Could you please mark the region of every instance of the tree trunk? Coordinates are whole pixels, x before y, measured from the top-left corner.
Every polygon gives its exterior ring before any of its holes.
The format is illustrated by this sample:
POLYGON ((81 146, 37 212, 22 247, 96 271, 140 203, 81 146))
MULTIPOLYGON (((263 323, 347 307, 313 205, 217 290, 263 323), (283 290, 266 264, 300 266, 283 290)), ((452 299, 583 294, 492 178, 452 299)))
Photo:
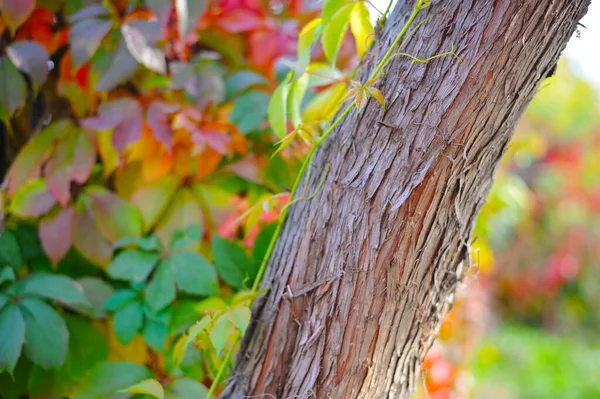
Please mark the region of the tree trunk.
MULTIPOLYGON (((313 199, 299 201, 292 207, 276 245, 262 286, 270 290, 254 305, 253 320, 244 340, 233 376, 223 397, 330 398, 408 398, 414 389, 422 360, 434 339, 442 319, 452 305, 455 288, 470 264, 469 242, 474 222, 491 186, 496 169, 518 119, 542 81, 553 67, 591 0, 436 0, 418 19, 428 18, 403 51, 422 58, 448 51, 454 42, 462 63, 451 57, 438 58, 426 64, 418 64, 405 57, 395 57, 378 84, 386 99, 386 111, 372 99, 362 112, 353 111, 314 155, 307 191, 312 193, 326 173, 325 182, 313 199)), ((373 68, 378 55, 383 55, 412 11, 413 0, 400 0, 387 24, 379 51, 363 67, 363 79, 373 68)))

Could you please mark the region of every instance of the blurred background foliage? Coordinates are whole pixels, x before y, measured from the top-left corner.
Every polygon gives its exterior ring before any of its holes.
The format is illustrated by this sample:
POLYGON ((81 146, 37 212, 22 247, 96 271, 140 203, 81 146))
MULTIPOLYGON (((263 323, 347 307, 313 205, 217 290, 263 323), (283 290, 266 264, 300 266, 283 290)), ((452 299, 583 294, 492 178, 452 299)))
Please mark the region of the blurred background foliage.
MULTIPOLYGON (((307 145, 297 141, 271 159, 275 140, 267 122, 269 98, 288 69, 283 60, 296 56, 299 31, 321 11, 314 1, 262 1, 258 0, 176 1, 3 0, 0 4, 0 107, 3 185, 0 206, 5 207, 5 232, 0 238, 0 398, 120 398, 135 395, 118 391, 149 378, 156 380, 167 398, 203 398, 221 366, 231 364, 225 353, 236 348, 234 338, 244 330, 249 315, 239 304, 255 276, 307 145), (210 329, 188 330, 206 315, 215 315, 210 329)), ((497 180, 475 228, 472 269, 424 365, 423 382, 415 396, 434 398, 599 398, 598 329, 600 234, 600 123, 597 93, 562 62, 555 77, 545 81, 521 122, 498 173, 497 180)), ((347 88, 348 80, 372 36, 362 1, 343 11, 350 21, 333 34, 340 39, 334 61, 318 45, 313 49, 305 100, 289 105, 316 134, 332 116, 347 88)), ((149 384, 141 392, 152 392, 156 387, 149 384)))

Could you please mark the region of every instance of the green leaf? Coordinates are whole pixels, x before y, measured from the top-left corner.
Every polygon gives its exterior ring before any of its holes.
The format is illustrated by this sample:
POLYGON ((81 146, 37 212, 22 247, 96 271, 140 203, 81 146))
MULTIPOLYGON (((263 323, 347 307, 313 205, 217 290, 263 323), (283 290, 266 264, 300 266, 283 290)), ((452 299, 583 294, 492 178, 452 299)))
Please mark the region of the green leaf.
POLYGON ((21 266, 22 262, 22 258, 20 249, 16 238, 13 232, 6 230, 0 235, 0 266, 7 265, 12 267, 16 269, 21 266))
POLYGON ((25 349, 28 357, 36 364, 46 369, 62 366, 65 360, 67 352, 69 333, 64 321, 54 309, 45 303, 35 298, 24 298, 19 305, 24 317, 25 323, 25 349))
POLYGON ((55 275, 43 272, 34 274, 24 281, 23 286, 23 293, 56 300, 66 305, 79 305, 89 307, 91 306, 84 294, 83 289, 78 283, 63 275, 55 275))
POLYGON ((153 348, 157 350, 162 351, 164 348, 165 343, 168 337, 168 332, 167 325, 163 323, 158 322, 154 320, 147 320, 142 331, 142 335, 145 341, 153 348))
POLYGON ((235 244, 221 238, 215 235, 212 242, 212 250, 216 268, 222 278, 229 284, 236 288, 243 288, 243 283, 247 276, 250 278, 250 286, 257 270, 250 270, 251 262, 241 247, 235 244))
POLYGON ((253 257, 254 263, 260 265, 264 258, 271 241, 273 235, 277 227, 277 223, 273 223, 266 226, 262 228, 262 229, 256 237, 253 249, 253 257))
POLYGON ((175 176, 168 175, 149 184, 145 185, 136 191, 132 196, 130 201, 140 212, 143 222, 143 231, 147 232, 152 228, 159 218, 164 212, 167 206, 172 199, 179 182, 175 176))
POLYGON ((171 265, 169 260, 166 260, 160 263, 148 285, 145 292, 145 298, 146 302, 155 313, 171 303, 175 299, 176 293, 175 282, 171 265))
POLYGON ((126 388, 138 382, 151 377, 151 372, 145 367, 141 365, 129 362, 121 361, 107 361, 99 364, 87 374, 87 376, 75 391, 73 399, 102 399, 111 398, 118 391, 126 388))
POLYGON ((100 362, 105 361, 108 356, 109 350, 107 341, 102 332, 92 326, 88 320, 82 318, 66 315, 65 319, 69 332, 69 348, 63 371, 67 373, 69 377, 75 381, 80 381, 87 371, 100 362))
POLYGON ((23 316, 16 304, 11 303, 0 311, 0 374, 5 371, 12 375, 17 362, 21 353, 21 349, 25 339, 25 324, 23 316))
POLYGON ((350 20, 350 14, 353 8, 353 4, 345 4, 333 15, 327 24, 324 23, 323 33, 321 41, 325 55, 331 64, 334 65, 340 48, 347 31, 350 20))
POLYGON ((350 27, 356 43, 357 50, 357 54, 362 57, 367 51, 374 39, 374 29, 370 19, 369 9, 366 2, 360 1, 353 4, 350 20, 350 27))
POLYGON ((154 379, 146 379, 121 391, 122 392, 132 393, 137 394, 146 394, 159 399, 164 399, 164 391, 162 386, 159 382, 154 379))
MULTIPOLYGON (((268 88, 268 82, 263 75, 258 74, 254 72, 248 71, 241 71, 234 74, 227 78, 225 82, 227 95, 227 98, 230 99, 236 95, 252 87, 259 86, 266 88, 268 88)), ((230 118, 233 120, 233 117, 230 118)))
POLYGON ((242 334, 244 334, 249 324, 251 317, 251 313, 250 309, 244 306, 238 306, 227 313, 230 318, 231 322, 240 330, 242 334))
POLYGON ((204 13, 206 11, 208 4, 208 0, 175 0, 175 5, 177 16, 179 34, 182 41, 186 40, 189 33, 193 31, 198 20, 204 13))
POLYGON ((230 117, 231 121, 235 123, 243 134, 247 134, 258 129, 266 122, 267 116, 267 109, 269 102, 269 96, 261 91, 252 90, 241 95, 234 100, 233 107, 230 117))
POLYGON ((107 301, 114 293, 112 286, 100 278, 94 277, 84 277, 77 280, 77 283, 82 287, 84 295, 91 306, 74 306, 75 309, 95 319, 100 319, 104 318, 106 314, 103 307, 107 301))
POLYGON ((159 240, 155 235, 152 234, 146 237, 126 237, 117 241, 117 242, 113 244, 113 248, 119 248, 128 247, 134 245, 143 250, 149 252, 158 251, 162 250, 162 246, 159 240))
POLYGON ((197 225, 188 225, 187 227, 174 231, 171 238, 170 247, 172 249, 180 249, 184 248, 191 243, 200 241, 202 238, 202 230, 201 226, 197 225))
POLYGON ((91 207, 95 221, 102 235, 111 242, 115 242, 124 237, 140 237, 142 230, 142 220, 138 210, 115 194, 100 186, 89 186, 84 190, 90 199, 91 207))
POLYGON ((219 293, 218 277, 215 269, 203 256, 193 253, 176 253, 171 256, 169 260, 172 266, 175 280, 179 289, 187 293, 207 296, 219 293))
POLYGON ((35 179, 23 185, 15 192, 9 211, 15 215, 24 218, 41 216, 48 212, 56 203, 56 201, 49 192, 47 186, 46 181, 42 179, 35 179))
POLYGON ((118 254, 109 265, 108 272, 114 279, 126 280, 136 282, 140 282, 145 281, 155 266, 158 262, 160 258, 159 254, 155 253, 144 252, 133 250, 127 250, 118 254))
POLYGON ((316 18, 309 22, 301 31, 298 38, 297 59, 293 71, 294 75, 291 81, 294 81, 304 74, 310 62, 313 43, 318 36, 322 25, 322 18, 316 18))
POLYGON ((305 73, 297 80, 291 83, 288 96, 288 102, 287 106, 289 115, 294 128, 296 128, 302 121, 302 114, 301 109, 302 101, 306 92, 308 87, 309 75, 305 73))
POLYGON ((22 108, 25 104, 27 93, 27 87, 24 79, 8 57, 0 57, 0 121, 8 121, 16 111, 22 108))
POLYGON ((126 289, 124 290, 120 290, 115 292, 106 302, 103 307, 106 310, 110 311, 114 311, 118 310, 122 308, 129 303, 135 301, 138 295, 136 291, 126 289))
POLYGON ((322 17, 322 21, 323 27, 327 25, 336 13, 348 3, 348 0, 324 0, 323 4, 322 17))
POLYGON ((289 77, 286 77, 276 89, 271 98, 268 108, 268 120, 273 131, 278 137, 282 138, 286 136, 287 132, 287 121, 286 117, 287 113, 287 99, 289 87, 289 77))
POLYGON ((174 399, 192 399, 205 398, 208 393, 208 389, 203 385, 199 382, 187 377, 183 377, 175 380, 167 389, 167 397, 174 399))
POLYGON ((126 344, 130 342, 135 337, 142 326, 144 318, 143 315, 143 308, 141 303, 137 302, 132 302, 122 308, 115 313, 114 316, 113 322, 115 333, 121 343, 126 344))
POLYGON ((211 342, 215 348, 217 356, 220 354, 233 328, 233 325, 227 315, 223 314, 215 321, 209 334, 211 342))
POLYGON ((197 225, 201 226, 203 220, 202 211, 197 201, 189 188, 185 187, 181 187, 177 191, 167 209, 161 217, 154 229, 155 234, 166 247, 170 243, 175 232, 187 226, 193 225, 197 225))

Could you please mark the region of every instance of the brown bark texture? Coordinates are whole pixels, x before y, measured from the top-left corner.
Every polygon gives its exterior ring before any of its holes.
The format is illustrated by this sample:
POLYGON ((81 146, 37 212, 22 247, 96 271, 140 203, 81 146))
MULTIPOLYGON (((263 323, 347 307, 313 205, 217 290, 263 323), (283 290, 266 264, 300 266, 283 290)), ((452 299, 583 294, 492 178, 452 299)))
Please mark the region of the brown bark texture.
MULTIPOLYGON (((449 55, 421 65, 405 57, 395 57, 377 85, 386 97, 386 111, 372 98, 361 113, 354 109, 318 150, 312 163, 307 192, 313 192, 326 174, 325 182, 313 199, 293 204, 269 263, 262 287, 270 289, 255 305, 251 325, 244 338, 233 375, 222 398, 408 398, 415 387, 421 363, 453 301, 455 289, 470 264, 470 238, 476 216, 485 201, 501 157, 523 111, 558 58, 588 6, 590 0, 435 0, 416 20, 427 19, 402 51, 424 58, 450 50, 453 42, 462 64, 449 55)), ((383 38, 363 66, 362 82, 390 45, 413 10, 413 0, 400 0, 385 27, 383 38)))

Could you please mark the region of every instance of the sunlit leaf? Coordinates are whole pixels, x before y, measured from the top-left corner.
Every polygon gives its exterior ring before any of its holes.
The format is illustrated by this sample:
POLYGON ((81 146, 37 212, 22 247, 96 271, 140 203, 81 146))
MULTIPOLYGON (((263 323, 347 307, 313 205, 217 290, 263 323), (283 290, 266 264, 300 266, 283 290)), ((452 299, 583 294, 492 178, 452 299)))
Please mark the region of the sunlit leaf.
POLYGON ((219 355, 224 347, 230 334, 233 330, 233 325, 227 315, 223 314, 215 321, 209 334, 211 342, 216 350, 217 355, 219 355))
POLYGON ((111 29, 113 22, 107 19, 93 18, 82 19, 76 22, 71 28, 69 32, 69 40, 71 52, 71 59, 74 67, 78 67, 85 63, 95 54, 103 39, 111 29))
POLYGON ((115 242, 124 237, 140 237, 142 230, 142 219, 137 209, 113 193, 100 186, 88 186, 85 191, 89 198, 94 218, 100 231, 105 238, 112 242, 115 242))
POLYGON ((350 14, 353 8, 353 4, 346 4, 338 10, 324 26, 321 43, 325 54, 330 63, 334 65, 340 48, 347 31, 350 20, 350 14))
POLYGON ((18 360, 20 356, 22 347, 25 339, 25 322, 22 314, 18 306, 10 302, 6 307, 0 309, 0 373, 6 371, 12 375, 18 360))
POLYGON ((348 4, 348 0, 323 0, 322 18, 322 22, 323 26, 327 25, 337 12, 346 5, 348 4))
POLYGON ((251 312, 249 308, 244 306, 239 306, 235 308, 230 310, 227 314, 230 318, 231 322, 240 330, 242 334, 244 334, 250 322, 251 312))
POLYGON ((287 101, 289 86, 289 77, 282 81, 273 94, 270 101, 268 109, 268 119, 271 127, 274 133, 282 139, 287 133, 287 101))
POLYGON ((36 0, 2 0, 0 3, 0 10, 2 14, 2 18, 8 27, 12 35, 14 35, 16 31, 29 17, 35 8, 36 0))
POLYGON ((27 87, 24 79, 8 57, 4 56, 0 58, 0 121, 8 121, 13 115, 17 111, 22 108, 25 103, 27 94, 27 87))
POLYGON ((16 68, 29 75, 33 82, 39 86, 45 82, 49 71, 48 65, 49 57, 48 51, 40 44, 34 41, 25 40, 14 42, 5 50, 8 56, 16 68))
POLYGON ((208 0, 175 0, 175 5, 177 16, 179 34, 183 41, 185 41, 188 35, 194 28, 198 20, 204 13, 208 5, 208 0))
POLYGON ((316 18, 305 25, 299 34, 297 52, 297 60, 294 66, 292 82, 294 81, 303 75, 310 62, 312 46, 318 36, 322 21, 321 18, 316 18))
POLYGON ((121 30, 128 49, 136 60, 151 70, 160 73, 166 73, 166 63, 165 56, 162 50, 158 49, 155 44, 162 36, 158 22, 136 20, 121 26, 121 30))
POLYGON ((306 71, 309 75, 309 81, 308 88, 314 87, 325 86, 338 82, 343 81, 345 77, 343 72, 329 64, 323 63, 311 63, 306 71))
POLYGON ((158 399, 164 399, 164 391, 162 385, 157 381, 153 379, 146 379, 121 391, 124 392, 138 394, 144 394, 149 395, 158 399))
POLYGON ((23 315, 25 322, 25 351, 28 357, 36 364, 44 368, 53 368, 63 365, 67 353, 69 332, 64 321, 56 312, 53 308, 38 299, 28 297, 19 302, 19 307, 23 315))
POLYGON ((56 300, 66 305, 77 305, 90 306, 83 292, 83 288, 76 282, 66 276, 40 272, 32 275, 21 284, 23 293, 49 299, 56 300))
POLYGON ((333 118, 340 107, 347 92, 347 84, 341 83, 332 86, 316 95, 306 106, 303 113, 303 117, 304 123, 317 123, 321 121, 327 121, 333 118))
POLYGON ((367 87, 366 89, 370 96, 376 99, 380 104, 383 107, 384 111, 386 107, 385 104, 385 100, 381 91, 378 89, 374 87, 367 87))
POLYGON ((113 396, 118 390, 126 388, 138 382, 151 377, 151 372, 145 367, 136 363, 120 361, 109 361, 101 363, 91 370, 77 387, 73 397, 75 399, 104 399, 113 396))
POLYGON ((60 209, 43 217, 40 221, 39 226, 39 234, 41 242, 45 252, 55 265, 66 255, 72 244, 72 232, 74 220, 74 210, 71 206, 67 208, 60 209))
POLYGON ((119 45, 113 57, 112 64, 104 73, 96 85, 95 89, 98 91, 109 91, 113 89, 118 85, 128 80, 134 75, 138 68, 139 64, 128 49, 123 38, 123 40, 119 45))
POLYGON ((176 290, 174 277, 172 267, 169 260, 165 260, 159 265, 145 290, 145 300, 152 310, 156 312, 162 309, 171 303, 175 298, 176 294, 176 290))
POLYGON ((149 231, 164 212, 167 206, 172 199, 179 182, 176 176, 168 175, 162 178, 144 186, 135 192, 129 201, 139 210, 143 220, 144 226, 143 232, 149 231))
POLYGON ((142 326, 143 322, 143 308, 141 303, 137 302, 132 302, 115 312, 113 325, 115 330, 115 334, 121 343, 126 344, 133 340, 142 326))
POLYGON ((288 103, 287 105, 289 116, 294 128, 298 127, 299 124, 302 123, 302 115, 301 108, 303 99, 308 87, 309 75, 305 73, 297 80, 291 83, 288 95, 288 103))
POLYGON ((20 187, 15 193, 12 201, 10 205, 10 212, 21 217, 38 217, 48 212, 56 203, 55 199, 50 194, 46 185, 46 182, 42 179, 36 179, 20 187))
POLYGON ((359 1, 354 3, 350 17, 350 28, 355 39, 358 55, 362 56, 366 53, 374 39, 374 29, 370 19, 369 10, 365 1, 359 1))

